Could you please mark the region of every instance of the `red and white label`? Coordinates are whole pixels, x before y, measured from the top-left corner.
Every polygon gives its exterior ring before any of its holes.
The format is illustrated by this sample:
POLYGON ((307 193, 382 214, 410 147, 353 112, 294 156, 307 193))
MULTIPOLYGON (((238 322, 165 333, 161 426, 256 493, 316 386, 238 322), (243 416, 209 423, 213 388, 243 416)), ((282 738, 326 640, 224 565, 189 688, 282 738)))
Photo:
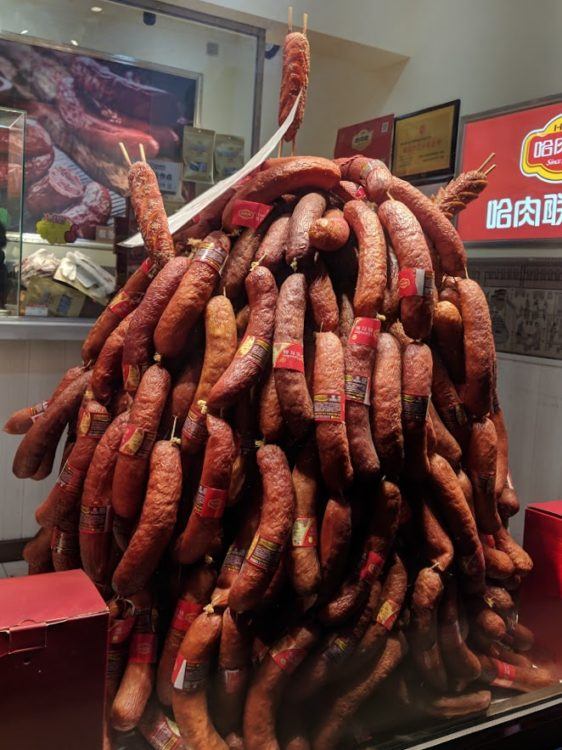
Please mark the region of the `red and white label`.
POLYGON ((420 296, 429 296, 433 290, 433 273, 419 268, 404 268, 399 271, 398 278, 399 297, 420 296))
POLYGON ((120 290, 114 297, 108 305, 108 309, 121 319, 125 318, 137 305, 136 300, 124 290, 120 290))
POLYGON ((243 226, 253 228, 257 228, 269 214, 273 207, 262 203, 245 200, 236 200, 233 205, 231 223, 235 226, 243 226))
POLYGON ((49 401, 43 401, 31 407, 29 415, 32 421, 35 422, 38 417, 45 412, 49 404, 49 401))
POLYGON ((112 529, 113 514, 113 510, 111 506, 87 506, 81 505, 79 525, 79 534, 102 534, 107 533, 112 529))
POLYGON ((496 671, 496 676, 490 684, 494 686, 509 688, 512 686, 516 678, 517 671, 515 666, 491 657, 491 660, 495 667, 496 671))
POLYGON ((206 416, 202 413, 199 405, 195 403, 189 410, 182 428, 182 440, 194 446, 202 446, 207 437, 206 416))
POLYGON ((362 317, 355 318, 348 340, 349 343, 367 346, 373 349, 376 349, 379 334, 381 326, 381 322, 376 318, 362 317))
POLYGON ((79 494, 83 486, 85 476, 85 472, 74 467, 66 461, 57 480, 57 484, 68 494, 73 495, 79 494))
POLYGON ((140 267, 140 271, 149 278, 151 279, 155 277, 158 271, 157 267, 150 258, 147 257, 143 262, 140 267))
POLYGON ((329 392, 314 394, 313 404, 314 410, 314 420, 317 422, 339 422, 343 423, 345 420, 345 403, 344 394, 340 391, 329 392))
POLYGON ((273 660, 281 669, 291 675, 307 655, 306 649, 297 647, 293 640, 290 636, 286 636, 270 651, 270 655, 273 660))
POLYGON ((119 452, 125 455, 134 456, 145 458, 149 456, 157 433, 147 431, 129 422, 125 427, 120 447, 119 452))
POLYGON ((317 521, 315 517, 297 517, 294 521, 292 531, 292 546, 298 548, 309 548, 316 547, 318 542, 317 521))
POLYGON ((172 681, 174 688, 188 692, 192 692, 204 686, 207 682, 208 670, 208 664, 190 664, 178 653, 172 673, 172 681))
POLYGON ((194 510, 200 517, 207 518, 220 519, 223 515, 228 495, 228 491, 226 490, 199 485, 194 502, 194 510))
POLYGON ((134 633, 132 637, 129 652, 129 662, 136 663, 141 663, 152 664, 156 662, 157 644, 156 633, 134 633))
POLYGON ((273 367, 276 369, 286 369, 299 372, 304 373, 304 361, 303 344, 296 342, 288 342, 286 343, 274 343, 273 348, 273 367))
POLYGON ((203 610, 203 606, 197 602, 183 599, 180 599, 177 604, 172 621, 171 627, 178 631, 185 633, 189 628, 193 622, 203 610))
POLYGON ((197 261, 208 265, 219 274, 222 273, 228 254, 227 250, 219 244, 214 242, 208 242, 199 246, 193 260, 195 262, 197 261))
POLYGON ((367 554, 362 564, 359 576, 361 581, 365 580, 368 583, 372 582, 376 576, 380 573, 384 563, 384 558, 376 552, 371 550, 367 554))

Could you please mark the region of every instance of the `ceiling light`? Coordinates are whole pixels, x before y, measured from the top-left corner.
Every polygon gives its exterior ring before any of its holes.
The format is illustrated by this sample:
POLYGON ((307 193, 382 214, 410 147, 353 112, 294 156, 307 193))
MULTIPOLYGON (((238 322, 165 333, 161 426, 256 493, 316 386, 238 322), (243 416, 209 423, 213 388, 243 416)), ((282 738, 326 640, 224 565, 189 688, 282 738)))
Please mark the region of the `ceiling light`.
POLYGON ((23 29, 20 33, 23 35, 28 34, 28 29, 23 29))
POLYGON ((79 42, 74 39, 71 39, 70 41, 73 46, 79 46, 79 42))
POLYGON ((103 8, 99 6, 91 6, 90 10, 95 13, 99 13, 103 11, 103 8))

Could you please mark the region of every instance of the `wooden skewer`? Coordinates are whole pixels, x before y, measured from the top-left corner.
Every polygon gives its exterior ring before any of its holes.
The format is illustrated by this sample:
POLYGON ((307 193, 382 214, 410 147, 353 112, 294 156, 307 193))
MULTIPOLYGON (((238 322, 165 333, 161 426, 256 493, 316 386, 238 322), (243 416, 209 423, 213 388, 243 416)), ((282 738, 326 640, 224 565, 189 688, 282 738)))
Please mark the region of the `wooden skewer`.
POLYGON ((497 166, 496 164, 492 164, 484 173, 486 176, 490 174, 496 167, 497 166))
POLYGON ((141 156, 141 160, 145 163, 146 163, 146 156, 144 146, 142 143, 139 143, 139 151, 141 156))
POLYGON ((302 33, 305 35, 307 34, 308 20, 308 13, 304 12, 306 13, 303 13, 303 29, 302 33))
POLYGON ((288 31, 292 33, 293 27, 293 7, 289 5, 288 10, 288 31))
POLYGON ((280 158, 282 156, 283 140, 281 140, 278 145, 277 153, 277 157, 280 158))
POLYGON ((484 168, 495 155, 495 151, 494 153, 493 151, 475 171, 481 172, 484 168))
POLYGON ((132 168, 132 163, 126 148, 123 142, 119 142, 119 147, 128 166, 132 168))

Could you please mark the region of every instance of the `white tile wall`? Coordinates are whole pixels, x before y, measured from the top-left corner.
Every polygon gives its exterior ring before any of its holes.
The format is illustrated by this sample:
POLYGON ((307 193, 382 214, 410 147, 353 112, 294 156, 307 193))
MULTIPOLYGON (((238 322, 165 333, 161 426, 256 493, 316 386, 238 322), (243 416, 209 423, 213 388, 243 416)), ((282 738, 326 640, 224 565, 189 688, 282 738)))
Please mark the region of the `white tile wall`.
MULTIPOLYGON (((560 449, 562 442, 562 362, 522 357, 500 353, 498 357, 500 398, 505 412, 510 439, 510 460, 513 477, 523 505, 536 501, 562 498, 562 463, 560 449)), ((52 391, 65 369, 80 362, 80 346, 79 342, 0 341, 0 425, 14 409, 43 400, 52 391)), ((34 510, 51 489, 55 474, 41 482, 15 479, 11 472, 11 464, 19 439, 0 432, 0 539, 23 538, 35 534, 34 510)), ((522 537, 524 512, 512 520, 512 530, 518 538, 522 537)), ((60 462, 60 449, 55 466, 60 462)))

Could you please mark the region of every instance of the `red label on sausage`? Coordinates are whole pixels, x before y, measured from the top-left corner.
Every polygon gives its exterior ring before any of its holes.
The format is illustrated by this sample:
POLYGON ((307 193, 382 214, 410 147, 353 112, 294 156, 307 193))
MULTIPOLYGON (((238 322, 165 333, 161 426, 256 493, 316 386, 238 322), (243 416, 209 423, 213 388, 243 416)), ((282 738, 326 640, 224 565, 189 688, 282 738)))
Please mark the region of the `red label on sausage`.
POLYGON ((185 750, 185 745, 180 735, 178 726, 173 721, 163 714, 160 715, 157 722, 150 726, 141 721, 139 727, 143 735, 154 750, 185 750))
POLYGON ((77 534, 63 531, 55 526, 52 531, 51 544, 51 550, 54 554, 67 555, 75 555, 79 553, 79 543, 77 534))
POLYGON ((156 436, 155 432, 145 430, 129 422, 125 427, 119 451, 122 455, 137 456, 143 458, 148 457, 152 449, 156 436))
POLYGON ((230 570, 236 572, 238 572, 241 568, 247 553, 247 549, 236 547, 233 543, 229 548, 225 556, 222 567, 222 570, 230 570))
POLYGON ((492 657, 489 658, 494 665, 496 670, 496 676, 490 684, 493 686, 497 686, 507 688, 511 687, 516 678, 517 672, 516 667, 513 665, 499 660, 492 657))
POLYGON ((181 435, 183 440, 195 447, 203 445, 207 437, 206 416, 202 414, 200 406, 195 403, 189 410, 183 425, 181 435))
POLYGON ((117 619, 110 624, 109 631, 109 643, 112 645, 116 645, 124 643, 128 638, 133 628, 135 621, 135 616, 129 616, 129 617, 117 619))
POLYGON ((232 217, 231 222, 233 226, 241 226, 257 228, 269 214, 273 207, 262 203, 245 200, 238 200, 233 203, 232 217))
POLYGON ((187 692, 192 692, 206 686, 209 668, 208 664, 190 664, 179 654, 177 655, 172 674, 172 681, 174 688, 187 692))
POLYGON ((111 506, 86 506, 82 505, 80 513, 79 530, 80 534, 99 534, 109 532, 112 526, 113 510, 111 506))
POLYGON ((303 344, 295 342, 289 342, 285 343, 278 343, 273 345, 273 367, 276 369, 285 369, 304 373, 304 361, 303 344))
POLYGON ((307 655, 306 649, 297 647, 291 636, 286 636, 271 649, 270 655, 273 660, 281 669, 289 674, 293 673, 307 655))
POLYGON ((280 544, 276 542, 268 540, 256 533, 247 555, 246 562, 264 571, 269 571, 277 567, 281 554, 282 548, 280 544))
POLYGON ((219 244, 212 242, 207 243, 202 243, 198 248, 193 260, 193 263, 197 261, 208 265, 220 274, 221 273, 229 253, 219 244))
POLYGON ((366 196, 366 192, 364 188, 360 185, 357 189, 355 194, 355 198, 359 200, 364 199, 366 196))
POLYGON ((137 305, 137 301, 127 292, 125 290, 121 290, 116 294, 108 305, 108 309, 121 319, 125 318, 137 305))
POLYGON ((77 495, 81 492, 86 472, 77 469, 70 464, 67 459, 57 480, 57 484, 68 494, 73 495, 77 495))
POLYGON ((380 572, 384 563, 384 558, 376 552, 371 550, 367 554, 363 561, 359 575, 359 579, 368 583, 371 583, 380 572))
POLYGON ((29 408, 29 416, 34 423, 38 417, 45 412, 49 404, 49 401, 43 401, 29 408))
POLYGON ((296 517, 293 524, 292 531, 292 546, 306 548, 316 547, 318 542, 317 521, 315 517, 296 517))
POLYGON ((263 339, 257 338, 252 335, 245 335, 240 344, 235 356, 240 357, 244 357, 246 356, 258 364, 261 369, 263 369, 269 360, 271 355, 271 343, 263 339))
POLYGON ((154 278, 157 274, 158 268, 154 263, 151 258, 147 257, 143 262, 140 267, 140 271, 150 279, 154 278))
POLYGON ((228 491, 226 490, 199 485, 194 502, 194 512, 201 517, 219 519, 222 517, 228 496, 228 491))
POLYGON ((77 433, 81 436, 88 436, 98 440, 102 437, 111 421, 111 417, 108 413, 98 412, 93 412, 87 409, 81 409, 78 416, 77 425, 77 433))
POLYGON ((363 404, 368 406, 370 403, 370 386, 371 378, 362 375, 347 373, 344 378, 345 390, 345 396, 346 400, 363 404))
POLYGON ((348 343, 364 345, 374 349, 377 347, 378 336, 381 328, 381 323, 377 318, 359 317, 354 320, 352 328, 349 335, 348 343))
POLYGON ((133 633, 131 640, 129 652, 129 663, 141 663, 152 664, 156 662, 157 642, 156 633, 133 633))
POLYGON ((404 268, 399 270, 398 279, 399 298, 414 296, 428 297, 432 294, 434 285, 433 272, 417 268, 404 268))
POLYGON ((345 407, 344 394, 340 391, 329 392, 314 394, 313 404, 314 408, 314 420, 317 422, 345 422, 345 407))
POLYGON ((185 633, 199 614, 203 611, 203 605, 191 600, 180 599, 177 604, 172 621, 171 627, 181 632, 185 633))
POLYGON ((402 400, 403 420, 408 421, 422 423, 422 425, 426 421, 429 404, 429 397, 407 394, 402 394, 402 400))
POLYGON ((139 366, 134 364, 124 363, 122 367, 124 388, 129 393, 135 393, 138 388, 143 372, 139 366))
POLYGON ((376 619, 376 622, 382 625, 387 631, 391 631, 400 612, 401 608, 400 604, 397 603, 390 599, 386 599, 379 609, 376 619))

